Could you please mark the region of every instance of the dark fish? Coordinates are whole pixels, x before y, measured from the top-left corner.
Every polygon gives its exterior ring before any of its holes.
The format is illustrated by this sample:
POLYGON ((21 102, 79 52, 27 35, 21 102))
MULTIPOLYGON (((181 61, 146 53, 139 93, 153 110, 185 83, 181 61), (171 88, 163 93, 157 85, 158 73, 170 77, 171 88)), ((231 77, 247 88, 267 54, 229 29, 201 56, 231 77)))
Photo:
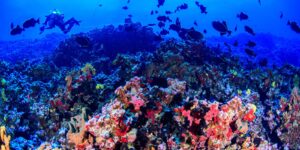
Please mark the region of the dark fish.
POLYGON ((290 27, 291 29, 297 33, 300 33, 300 28, 298 24, 294 21, 288 21, 288 23, 287 23, 290 27))
POLYGON ((171 24, 169 27, 169 30, 172 30, 178 32, 181 30, 181 27, 175 24, 171 24))
POLYGON ((247 20, 249 18, 248 15, 243 12, 239 12, 241 13, 237 14, 237 18, 238 18, 242 21, 243 20, 247 20))
POLYGON ((152 16, 154 13, 153 9, 150 13, 152 16))
POLYGON ((178 33, 181 29, 181 24, 179 19, 177 16, 176 21, 176 23, 175 24, 171 24, 169 27, 169 30, 172 30, 177 32, 178 33))
POLYGON ((187 38, 190 40, 199 41, 203 38, 203 34, 202 33, 197 31, 193 28, 189 29, 191 30, 188 30, 187 34, 187 38))
POLYGON ((162 41, 164 39, 160 36, 162 35, 155 35, 154 37, 154 41, 162 41))
POLYGON ((32 18, 28 20, 23 23, 23 28, 26 29, 24 28, 34 27, 35 25, 40 23, 40 20, 39 19, 35 20, 36 19, 32 18))
POLYGON ((17 27, 13 28, 10 33, 12 35, 17 35, 23 33, 21 32, 25 30, 23 29, 22 29, 18 24, 17 27))
POLYGON ((75 40, 81 47, 86 47, 84 48, 90 47, 90 41, 89 37, 85 36, 77 36, 76 35, 75 40))
POLYGON ((207 14, 207 10, 205 6, 201 4, 197 1, 195 3, 200 9, 202 14, 207 14))
POLYGON ((246 48, 244 49, 247 55, 252 57, 256 57, 257 56, 255 52, 252 50, 248 48, 246 48))
POLYGON ((130 2, 130 0, 127 0, 127 4, 131 3, 130 2))
POLYGON ((238 45, 238 41, 236 39, 233 44, 233 46, 237 47, 238 45))
POLYGON ((148 26, 155 26, 157 24, 148 24, 148 26))
POLYGON ((258 0, 258 2, 261 6, 261 0, 258 0))
POLYGON ((130 14, 127 16, 131 18, 133 16, 130 14))
POLYGON ((123 6, 122 9, 127 10, 128 10, 128 6, 123 6))
POLYGON ((254 33, 253 29, 246 25, 244 28, 246 32, 254 36, 255 36, 255 31, 254 33))
POLYGON ((213 28, 219 32, 220 32, 221 37, 222 36, 226 34, 231 35, 231 31, 229 30, 228 29, 226 22, 224 21, 220 22, 222 21, 213 21, 212 24, 213 28))
POLYGON ((165 23, 161 22, 158 23, 159 28, 161 28, 165 26, 165 23))
POLYGON ((175 11, 176 12, 180 10, 184 10, 188 8, 188 4, 184 3, 178 6, 177 7, 175 11))
POLYGON ((237 24, 234 29, 235 33, 237 30, 237 24))
POLYGON ((194 22, 194 25, 197 26, 198 26, 198 24, 195 20, 194 22))
POLYGON ((180 26, 181 28, 181 23, 178 17, 176 19, 176 25, 180 26))
POLYGON ((165 35, 169 34, 169 31, 165 29, 163 29, 162 31, 161 29, 160 35, 165 35))
POLYGON ((268 64, 268 60, 266 58, 262 58, 264 59, 259 60, 259 65, 263 67, 267 66, 268 64))
POLYGON ((256 43, 252 41, 249 40, 247 44, 245 45, 252 48, 256 46, 256 43))
POLYGON ((206 35, 207 31, 206 28, 205 30, 204 28, 203 33, 205 33, 206 35))
POLYGON ((172 12, 168 10, 164 12, 167 14, 172 14, 172 12))
POLYGON ((165 0, 158 0, 158 4, 157 7, 163 6, 165 2, 165 0))
POLYGON ((101 7, 104 5, 100 4, 97 6, 101 7))
POLYGON ((125 22, 124 20, 125 24, 131 24, 132 22, 132 21, 131 17, 125 18, 125 22))
POLYGON ((281 12, 280 17, 281 20, 283 17, 283 12, 281 12))
POLYGON ((159 11, 155 10, 155 14, 158 14, 158 12, 159 11))
POLYGON ((165 16, 158 16, 157 19, 158 21, 165 22, 168 20, 170 23, 172 21, 169 17, 165 16))

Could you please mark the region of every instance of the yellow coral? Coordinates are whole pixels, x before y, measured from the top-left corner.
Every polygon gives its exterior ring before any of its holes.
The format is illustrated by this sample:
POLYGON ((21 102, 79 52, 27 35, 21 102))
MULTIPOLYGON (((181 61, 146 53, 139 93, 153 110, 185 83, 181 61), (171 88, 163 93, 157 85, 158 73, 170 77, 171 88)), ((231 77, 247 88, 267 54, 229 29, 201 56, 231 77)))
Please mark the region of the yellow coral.
POLYGON ((0 129, 0 141, 1 145, 0 146, 1 146, 1 150, 10 150, 10 145, 9 147, 11 137, 6 135, 6 128, 5 126, 1 126, 0 129))
POLYGON ((5 89, 1 89, 1 96, 2 100, 6 102, 7 100, 6 94, 5 93, 5 89))
POLYGON ((102 84, 97 84, 96 86, 96 90, 100 90, 104 89, 104 85, 102 84))
POLYGON ((83 68, 81 68, 81 70, 82 72, 87 73, 89 72, 93 74, 94 76, 96 73, 96 69, 91 65, 93 64, 88 63, 87 62, 83 68))

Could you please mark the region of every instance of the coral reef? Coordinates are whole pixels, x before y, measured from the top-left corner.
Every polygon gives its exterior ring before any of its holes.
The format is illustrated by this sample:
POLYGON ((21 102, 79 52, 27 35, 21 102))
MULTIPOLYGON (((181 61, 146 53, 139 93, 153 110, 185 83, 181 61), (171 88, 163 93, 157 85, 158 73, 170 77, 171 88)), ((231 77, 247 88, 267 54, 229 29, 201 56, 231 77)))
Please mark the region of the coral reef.
POLYGON ((1 126, 0 129, 0 142, 1 150, 10 150, 10 143, 11 137, 8 135, 6 135, 6 128, 5 126, 1 126))

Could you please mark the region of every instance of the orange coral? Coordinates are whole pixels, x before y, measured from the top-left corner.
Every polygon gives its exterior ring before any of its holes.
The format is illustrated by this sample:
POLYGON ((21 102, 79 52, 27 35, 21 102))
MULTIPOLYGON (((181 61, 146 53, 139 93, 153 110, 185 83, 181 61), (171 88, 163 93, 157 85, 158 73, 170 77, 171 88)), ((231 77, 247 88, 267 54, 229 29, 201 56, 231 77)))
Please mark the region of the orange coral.
POLYGON ((8 145, 10 145, 10 141, 11 137, 6 135, 6 128, 5 126, 1 126, 0 129, 0 142, 1 150, 10 150, 10 146, 8 145))

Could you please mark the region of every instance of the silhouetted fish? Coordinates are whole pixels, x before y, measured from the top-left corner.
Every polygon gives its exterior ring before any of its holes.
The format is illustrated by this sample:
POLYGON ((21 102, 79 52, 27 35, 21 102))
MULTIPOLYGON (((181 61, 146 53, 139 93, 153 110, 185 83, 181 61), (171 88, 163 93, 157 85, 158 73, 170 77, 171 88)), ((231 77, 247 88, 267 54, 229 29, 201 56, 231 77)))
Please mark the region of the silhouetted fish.
POLYGON ((259 61, 259 65, 263 67, 267 66, 268 62, 269 61, 265 58, 264 58, 260 60, 259 61))
POLYGON ((169 31, 165 29, 163 29, 162 31, 161 29, 160 35, 165 35, 169 34, 169 31))
POLYGON ((261 6, 261 0, 258 0, 258 2, 261 6))
POLYGON ((172 12, 168 10, 164 12, 167 14, 172 14, 172 12))
POLYGON ((165 23, 161 22, 159 22, 158 25, 159 28, 161 28, 165 26, 165 23))
POLYGON ((104 5, 100 4, 97 6, 101 7, 104 5))
POLYGON ((291 29, 297 33, 300 33, 300 28, 296 22, 294 21, 288 21, 288 23, 287 23, 290 27, 291 29))
POLYGON ((21 32, 25 30, 23 29, 22 29, 18 24, 17 27, 13 28, 10 33, 12 35, 17 35, 23 33, 21 32))
POLYGON ((280 15, 280 19, 284 18, 283 17, 283 12, 281 12, 280 15))
POLYGON ((252 57, 256 57, 257 56, 255 52, 252 50, 248 48, 245 48, 245 50, 246 54, 252 57))
POLYGON ((248 19, 248 15, 243 12, 241 12, 236 16, 241 20, 247 20, 248 19))
POLYGON ((77 36, 76 35, 75 40, 81 47, 86 47, 84 48, 90 47, 90 39, 86 36, 77 36))
POLYGON ((159 16, 158 15, 157 20, 162 22, 166 22, 167 20, 171 22, 172 21, 169 17, 165 16, 159 16))
POLYGON ((10 25, 11 30, 12 29, 14 28, 14 24, 12 22, 10 25))
POLYGON ((197 1, 194 3, 200 8, 201 12, 201 13, 206 14, 207 14, 207 10, 205 6, 201 4, 197 1))
POLYGON ((205 30, 204 28, 203 33, 206 34, 207 32, 206 28, 205 30))
POLYGON ((198 26, 198 24, 195 20, 194 22, 194 25, 197 26, 198 26))
POLYGON ((153 9, 150 13, 152 16, 154 13, 153 9))
POLYGON ((237 24, 234 29, 235 33, 237 30, 237 24))
POLYGON ((246 45, 246 46, 251 47, 251 48, 256 46, 256 43, 252 41, 249 40, 247 44, 246 45))
POLYGON ((128 6, 123 6, 122 9, 127 10, 128 10, 128 6))
POLYGON ((198 41, 202 39, 203 38, 203 34, 202 33, 197 31, 193 28, 189 29, 191 30, 188 30, 187 34, 187 38, 190 40, 198 41))
POLYGON ((254 33, 253 29, 246 25, 244 28, 246 32, 254 36, 255 36, 255 31, 254 33))
POLYGON ((35 25, 40 23, 39 19, 35 20, 36 19, 32 18, 28 20, 26 20, 23 24, 23 26, 24 30, 25 28, 34 27, 35 25))
POLYGON ((231 31, 229 30, 228 29, 227 25, 225 21, 219 22, 221 21, 213 21, 212 24, 213 28, 219 32, 221 36, 226 34, 231 35, 231 31))
POLYGON ((165 2, 165 0, 158 0, 158 4, 157 7, 163 6, 165 2))
POLYGON ((148 26, 155 26, 157 24, 148 24, 148 26))
POLYGON ((188 4, 184 3, 178 6, 177 7, 175 11, 176 12, 180 10, 184 10, 188 8, 188 4))

